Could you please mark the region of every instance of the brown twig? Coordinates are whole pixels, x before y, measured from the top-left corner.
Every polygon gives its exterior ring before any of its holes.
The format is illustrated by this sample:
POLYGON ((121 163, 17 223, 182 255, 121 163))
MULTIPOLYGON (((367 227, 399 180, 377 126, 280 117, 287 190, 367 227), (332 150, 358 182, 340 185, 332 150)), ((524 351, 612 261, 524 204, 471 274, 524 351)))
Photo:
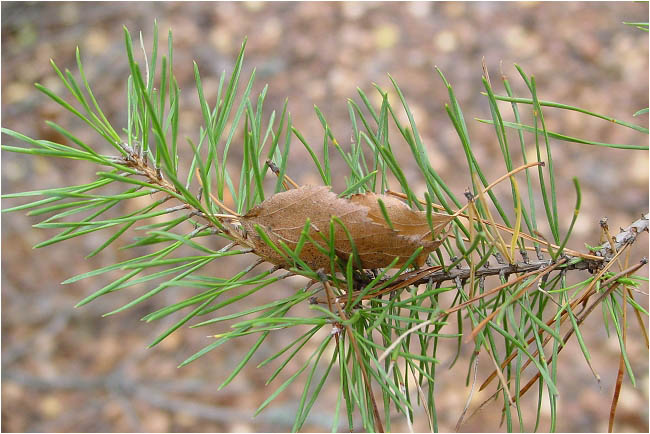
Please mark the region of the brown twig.
MULTIPOLYGON (((285 190, 289 190, 289 188, 287 184, 287 180, 295 189, 300 188, 300 186, 285 173, 284 175, 284 179, 282 181, 285 190)), ((274 163, 270 160, 266 160, 266 163, 271 170, 275 175, 279 177, 280 175, 280 170, 275 163, 274 163)))
MULTIPOLYGON (((514 264, 505 264, 487 265, 475 270, 475 278, 482 278, 490 276, 502 276, 507 277, 513 274, 528 273, 506 284, 490 290, 478 296, 482 298, 492 294, 505 287, 524 279, 537 273, 543 268, 553 264, 548 260, 525 263, 520 261, 514 264)), ((464 280, 469 279, 471 275, 471 269, 468 267, 457 268, 447 271, 442 270, 439 266, 434 272, 429 269, 417 270, 423 273, 416 279, 409 279, 409 285, 420 285, 430 283, 438 283, 447 281, 464 280)), ((386 288, 378 292, 369 294, 363 297, 363 300, 371 299, 376 297, 403 287, 403 279, 386 288)), ((563 270, 591 270, 592 264, 587 261, 566 264, 563 270)), ((448 312, 450 313, 465 307, 478 299, 474 299, 455 306, 448 312)), ((326 301, 320 298, 315 301, 323 303, 326 301)), ((350 296, 358 295, 357 291, 350 296)), ((348 300, 344 294, 343 298, 348 300)))
MULTIPOLYGON (((240 215, 228 207, 222 202, 215 197, 212 193, 213 192, 209 192, 209 195, 213 202, 215 203, 221 208, 231 214, 231 218, 236 218, 240 217, 240 215)), ((205 190, 205 187, 202 182, 199 169, 198 166, 195 170, 195 176, 200 186, 205 190)))
MULTIPOLYGON (((616 381, 610 411, 608 427, 608 432, 613 432, 613 428, 617 406, 618 404, 625 369, 624 348, 626 348, 627 328, 627 302, 625 299, 626 288, 624 284, 623 292, 622 315, 622 347, 619 356, 619 363, 616 381)), ((611 238, 606 228, 605 232, 611 240, 611 238)), ((628 251, 628 260, 629 258, 629 249, 628 251)), ((628 262, 626 259, 626 266, 628 262)))
POLYGON ((161 170, 158 168, 153 168, 149 166, 146 157, 137 152, 126 143, 121 143, 120 146, 127 154, 117 159, 119 163, 136 170, 140 176, 144 176, 153 184, 159 187, 163 190, 178 193, 177 188, 171 183, 163 178, 161 170))
POLYGON ((465 405, 457 422, 455 426, 455 432, 459 432, 462 425, 464 421, 464 418, 470 406, 473 395, 474 394, 477 377, 477 372, 479 357, 479 353, 476 353, 475 356, 472 381, 470 389, 470 393, 468 395, 465 405))
MULTIPOLYGON (((371 400, 375 422, 378 432, 384 432, 383 425, 380 417, 379 412, 371 385, 370 380, 357 343, 353 333, 351 327, 347 322, 348 318, 338 301, 334 300, 336 307, 341 318, 344 322, 345 327, 357 359, 359 363, 366 388, 371 400)), ((330 284, 325 277, 322 282, 326 290, 328 299, 333 299, 333 293, 330 284)))
POLYGON ((647 213, 640 218, 627 227, 621 230, 617 235, 613 237, 614 247, 611 247, 610 240, 601 245, 598 250, 595 251, 595 254, 601 257, 606 258, 612 255, 624 245, 633 243, 640 232, 648 232, 649 220, 650 214, 647 213))

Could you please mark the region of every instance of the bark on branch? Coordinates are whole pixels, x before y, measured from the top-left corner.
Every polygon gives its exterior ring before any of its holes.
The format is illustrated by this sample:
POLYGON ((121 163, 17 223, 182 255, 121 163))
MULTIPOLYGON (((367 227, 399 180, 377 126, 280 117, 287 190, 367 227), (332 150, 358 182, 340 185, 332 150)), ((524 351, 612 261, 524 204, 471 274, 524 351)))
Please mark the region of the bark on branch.
POLYGON ((604 243, 594 254, 602 257, 606 260, 611 259, 612 255, 621 248, 624 244, 632 244, 636 239, 639 233, 649 230, 649 214, 647 213, 641 217, 641 218, 634 222, 626 228, 622 229, 617 235, 613 237, 615 244, 615 250, 611 248, 609 241, 604 243))
MULTIPOLYGON (((612 249, 609 242, 602 244, 599 249, 595 251, 595 255, 603 258, 600 260, 580 258, 580 262, 572 262, 572 260, 578 258, 568 255, 564 255, 568 260, 566 265, 562 270, 588 270, 592 271, 597 270, 610 260, 614 254, 627 244, 632 244, 640 233, 644 231, 648 232, 649 222, 647 213, 614 236, 615 250, 612 249)), ((518 262, 514 264, 500 264, 492 266, 488 264, 474 271, 477 278, 486 276, 501 275, 508 276, 514 273, 530 272, 553 264, 552 260, 532 262, 518 262)), ((433 273, 413 283, 415 285, 424 284, 429 282, 436 283, 446 281, 452 281, 456 279, 464 280, 470 277, 470 269, 463 267, 446 272, 442 270, 433 273)))

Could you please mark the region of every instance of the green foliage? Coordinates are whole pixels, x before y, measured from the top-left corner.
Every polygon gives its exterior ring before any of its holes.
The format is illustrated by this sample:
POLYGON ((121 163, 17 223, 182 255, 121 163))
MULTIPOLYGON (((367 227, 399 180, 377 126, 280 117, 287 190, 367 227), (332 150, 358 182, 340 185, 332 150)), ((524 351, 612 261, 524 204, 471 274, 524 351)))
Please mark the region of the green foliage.
MULTIPOLYGON (((2 145, 5 151, 81 160, 102 166, 94 182, 7 195, 3 198, 44 197, 2 212, 29 210, 29 216, 50 215, 35 227, 62 229, 38 248, 107 228, 115 230, 90 256, 98 254, 134 226, 144 233, 123 249, 146 246, 150 253, 70 278, 64 285, 119 269, 124 274, 79 302, 79 307, 105 294, 164 277, 164 281, 108 315, 124 311, 172 287, 187 287, 196 293, 185 300, 152 312, 142 319, 149 322, 183 311, 183 316, 150 345, 156 345, 181 326, 212 327, 224 321, 238 320, 229 331, 214 336, 214 341, 182 363, 181 367, 238 337, 253 334, 259 338, 219 387, 224 387, 240 373, 271 333, 296 326, 307 331, 257 366, 277 365, 267 383, 274 382, 311 340, 320 339, 299 367, 259 406, 258 413, 300 377, 303 387, 293 430, 300 430, 329 377, 338 375, 339 389, 332 430, 344 422, 350 430, 388 430, 395 411, 412 422, 417 407, 423 407, 432 430, 438 430, 435 381, 439 349, 444 341, 454 342, 459 357, 463 336, 472 336, 476 354, 486 354, 501 368, 495 393, 503 398, 503 415, 508 431, 540 428, 542 399, 549 400, 551 430, 558 419, 558 354, 574 333, 588 365, 591 357, 579 329, 586 315, 577 307, 592 295, 600 300, 604 318, 618 337, 627 375, 635 383, 625 348, 623 315, 626 303, 641 315, 647 315, 629 289, 643 280, 628 268, 618 275, 606 270, 615 262, 566 249, 581 205, 579 182, 575 178, 576 203, 570 228, 562 233, 556 186, 567 181, 554 176, 552 150, 555 141, 645 151, 646 147, 579 139, 546 129, 545 109, 572 110, 648 134, 648 129, 580 108, 539 99, 535 78, 516 68, 531 95, 515 97, 507 77, 502 80, 506 95, 497 95, 487 75, 483 80, 492 118, 478 120, 494 126, 512 190, 512 204, 500 202, 488 187, 489 183, 473 150, 463 112, 447 79, 438 71, 448 90, 450 100, 445 106, 467 160, 467 179, 474 184, 465 201, 455 195, 432 166, 403 92, 391 77, 391 83, 400 101, 389 101, 387 92, 377 87, 383 103, 375 108, 369 96, 359 89, 359 101, 347 101, 354 139, 347 150, 340 145, 319 108, 315 112, 324 129, 322 154, 318 155, 292 123, 286 101, 279 117, 264 110, 266 86, 256 98, 251 94, 255 73, 242 81, 245 41, 229 78, 221 74, 216 101, 211 105, 204 94, 198 64, 193 67, 203 122, 186 172, 179 163, 179 88, 174 74, 171 31, 166 54, 158 53, 158 28, 154 25, 154 46, 142 64, 137 62, 131 34, 123 29, 130 75, 126 81, 128 117, 125 128, 114 128, 103 114, 84 73, 79 50, 76 54, 80 80, 51 64, 74 101, 70 103, 41 84, 36 87, 90 127, 114 149, 114 155, 104 155, 54 122, 47 123, 71 142, 71 146, 28 137, 3 127, 3 134, 28 146, 2 145), (205 266, 225 256, 253 253, 222 213, 224 196, 232 197, 239 216, 281 188, 290 169, 292 136, 306 147, 324 184, 331 185, 330 145, 348 166, 344 195, 367 191, 382 193, 399 186, 407 203, 431 215, 433 208, 453 213, 466 202, 467 214, 458 214, 442 247, 429 257, 429 266, 418 270, 409 267, 419 250, 396 273, 388 268, 374 272, 355 269, 352 256, 346 263, 336 256, 332 240, 324 253, 331 257, 331 268, 326 274, 309 268, 300 258, 301 247, 309 240, 309 220, 295 251, 283 244, 271 246, 295 265, 285 271, 276 267, 254 274, 260 259, 226 279, 200 274, 205 266), (214 316, 221 308, 238 302, 273 283, 299 274, 313 281, 287 297, 229 315, 214 316), (426 185, 425 201, 418 200, 393 152, 399 140, 408 146, 426 185), (156 193, 149 204, 118 217, 105 217, 118 203, 156 193), (538 414, 522 414, 519 399, 537 379, 538 414), (241 130, 243 156, 238 174, 232 174, 229 152, 241 130), (523 168, 527 188, 519 188, 513 154, 520 152, 524 163, 546 163, 523 168), (597 273, 568 287, 567 272, 596 266, 597 273), (216 235, 231 242, 221 250, 212 250, 202 240, 216 235), (278 173, 273 193, 262 189, 270 168, 278 173), (506 121, 497 101, 510 102, 514 121, 506 121), (528 124, 521 119, 520 105, 532 105, 533 118, 528 124), (310 316, 295 316, 291 308, 309 302, 310 316), (545 212, 538 216, 533 195, 541 193, 545 212), (533 381, 523 377, 523 365, 534 365, 533 381), (150 223, 153 217, 170 214, 175 217, 162 223, 150 223), (543 240, 538 231, 549 229, 553 242, 543 240), (494 208, 504 224, 498 227, 489 208, 494 208), (120 193, 106 193, 108 185, 123 186, 120 193), (194 249, 194 255, 177 255, 180 247, 194 249), (511 146, 508 130, 514 131, 519 146, 511 146), (404 110, 409 124, 399 122, 398 110, 404 110), (530 146, 535 150, 537 162, 528 162, 530 146), (526 251, 535 251, 537 261, 530 260, 526 251), (400 134, 390 137, 391 122, 400 134), (496 258, 497 266, 487 267, 489 258, 496 258), (502 231, 511 236, 508 243, 502 237, 502 231)), ((391 227, 384 205, 380 209, 391 227)))

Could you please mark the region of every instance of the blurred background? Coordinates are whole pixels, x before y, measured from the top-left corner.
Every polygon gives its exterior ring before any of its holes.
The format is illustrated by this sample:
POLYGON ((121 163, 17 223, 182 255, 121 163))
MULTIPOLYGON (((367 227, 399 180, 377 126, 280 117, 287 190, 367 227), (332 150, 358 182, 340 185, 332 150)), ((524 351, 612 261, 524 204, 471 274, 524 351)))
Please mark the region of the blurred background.
MULTIPOLYGON (((647 2, 469 3, 261 3, 157 3, 2 2, 2 125, 32 137, 66 142, 43 122, 51 119, 106 153, 109 147, 33 87, 35 81, 63 93, 48 60, 75 71, 75 45, 80 47, 87 75, 103 110, 115 127, 125 126, 126 59, 121 26, 126 25, 134 36, 141 30, 147 47, 151 47, 153 20, 158 19, 162 49, 169 29, 173 30, 175 72, 182 90, 180 138, 197 139, 202 120, 193 80, 192 59, 199 64, 207 99, 214 104, 220 71, 230 72, 244 36, 248 36, 243 81, 257 67, 256 93, 268 82, 267 110, 280 110, 287 96, 293 123, 317 149, 322 142, 322 129, 312 107, 316 104, 323 112, 344 148, 351 140, 346 98, 358 100, 357 86, 373 97, 373 82, 389 90, 388 72, 396 79, 409 102, 434 167, 458 196, 470 185, 459 140, 444 109, 448 94, 433 66, 439 66, 453 86, 467 121, 475 153, 490 181, 506 172, 492 127, 472 120, 490 117, 487 99, 481 95, 481 61, 483 57, 499 94, 501 73, 509 77, 517 96, 528 96, 513 64, 536 76, 539 98, 565 103, 647 126, 648 114, 633 118, 632 114, 648 105, 648 34, 621 22, 648 21, 647 2)), ((128 235, 98 256, 86 261, 83 257, 105 241, 109 233, 97 233, 35 251, 32 246, 56 233, 32 228, 40 220, 17 213, 2 215, 2 430, 8 432, 119 431, 290 431, 300 394, 300 379, 255 419, 252 413, 310 353, 309 346, 270 387, 263 384, 276 367, 253 368, 303 330, 272 333, 251 363, 226 389, 216 390, 254 340, 245 338, 212 352, 180 370, 176 365, 212 341, 206 335, 222 332, 223 328, 180 329, 152 350, 145 347, 184 313, 150 325, 138 320, 147 313, 188 296, 191 292, 171 288, 149 301, 116 316, 100 317, 152 287, 139 285, 101 298, 78 310, 74 304, 121 274, 109 274, 63 286, 58 283, 72 276, 131 257, 119 247, 128 243, 128 235)), ((582 250, 584 242, 598 244, 600 217, 608 216, 611 230, 626 226, 648 210, 648 153, 552 142, 563 228, 568 227, 575 198, 571 177, 579 177, 583 191, 582 207, 571 248, 582 250)), ((574 340, 560 356, 559 375, 561 392, 558 431, 605 431, 618 363, 618 341, 605 333, 601 316, 595 314, 583 329, 601 383, 594 380, 574 340)), ((2 153, 2 194, 91 181, 97 168, 87 164, 2 153)), ((635 320, 630 322, 628 348, 638 387, 624 380, 615 430, 648 433, 648 353, 635 320)), ((544 117, 550 130, 603 142, 647 145, 648 136, 573 112, 547 110, 544 117)), ((471 348, 467 345, 453 370, 446 370, 454 350, 451 346, 436 379, 441 431, 453 430, 469 392, 464 383, 471 348)), ((329 431, 336 398, 337 375, 333 373, 304 431, 329 431)), ((320 183, 307 154, 294 139, 288 173, 300 183, 320 183)), ((233 313, 290 293, 306 283, 295 278, 230 307, 233 313)), ((499 405, 493 404, 466 421, 462 431, 499 431, 499 405)), ((228 277, 253 258, 227 259, 202 273, 228 277)), ((399 160, 419 193, 424 188, 406 147, 399 160)), ((648 253, 648 237, 640 236, 633 258, 648 253)), ((535 401, 526 400, 527 424, 534 424, 535 401)), ((492 393, 475 393, 470 412, 492 393)), ((415 430, 428 429, 423 415, 415 418, 415 430)), ((235 165, 241 158, 241 150, 233 145, 231 160, 235 165)), ((408 427, 397 417, 392 429, 405 431, 408 427)), ((341 159, 333 159, 334 172, 345 170, 341 159)), ((335 178, 334 191, 344 189, 343 177, 335 178)), ((2 208, 18 205, 18 200, 2 200, 2 208)), ((3 144, 18 145, 13 139, 3 135, 3 144)), ((647 309, 647 297, 637 297, 647 309)))

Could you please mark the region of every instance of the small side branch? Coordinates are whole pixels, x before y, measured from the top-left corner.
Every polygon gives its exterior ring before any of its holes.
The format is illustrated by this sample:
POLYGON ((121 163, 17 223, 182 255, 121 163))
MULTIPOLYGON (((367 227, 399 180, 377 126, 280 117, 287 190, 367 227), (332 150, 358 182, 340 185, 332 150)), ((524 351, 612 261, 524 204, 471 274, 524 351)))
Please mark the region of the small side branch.
POLYGON ((606 259, 611 259, 612 255, 616 254, 624 245, 633 243, 640 232, 648 232, 649 228, 649 218, 650 214, 647 213, 626 228, 622 229, 618 234, 613 237, 614 244, 614 248, 611 247, 610 240, 601 245, 599 250, 595 251, 595 254, 606 259))
MULTIPOLYGON (((600 269, 604 264, 612 259, 614 252, 620 251, 625 245, 632 244, 640 233, 649 230, 649 214, 646 214, 613 237, 615 244, 615 249, 610 249, 610 243, 605 241, 594 254, 604 259, 600 260, 583 258, 578 262, 571 261, 578 258, 566 254, 567 264, 562 270, 589 270, 594 271, 600 269)), ((499 275, 507 277, 512 274, 534 271, 552 265, 552 261, 538 261, 534 262, 520 262, 513 264, 507 264, 487 265, 475 270, 475 278, 481 277, 499 275)), ((454 268, 447 272, 441 270, 428 275, 419 280, 412 283, 414 286, 430 282, 434 283, 448 281, 453 281, 457 278, 462 280, 470 278, 471 268, 454 268)))
POLYGON ((325 275, 320 276, 327 293, 328 300, 333 300, 328 303, 334 303, 341 318, 344 322, 348 337, 352 346, 359 364, 360 364, 362 376, 368 393, 371 399, 373 414, 376 426, 378 432, 384 432, 383 426, 372 388, 369 376, 366 371, 366 366, 364 365, 361 353, 353 333, 351 326, 347 324, 348 318, 340 304, 339 300, 334 299, 331 287, 325 275))

